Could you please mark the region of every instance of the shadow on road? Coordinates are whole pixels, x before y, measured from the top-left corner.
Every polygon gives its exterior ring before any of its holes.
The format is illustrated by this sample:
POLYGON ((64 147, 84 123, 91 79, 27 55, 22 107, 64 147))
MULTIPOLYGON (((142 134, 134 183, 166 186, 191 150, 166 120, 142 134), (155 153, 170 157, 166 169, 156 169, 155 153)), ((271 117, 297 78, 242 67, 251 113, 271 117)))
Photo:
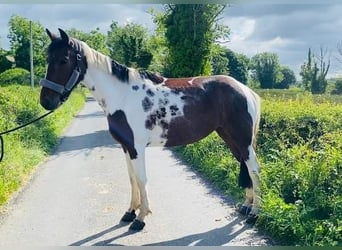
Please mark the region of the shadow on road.
MULTIPOLYGON (((190 235, 170 240, 148 244, 142 246, 221 246, 227 244, 232 241, 247 229, 251 226, 244 224, 246 225, 241 226, 242 221, 241 218, 236 218, 224 227, 213 229, 206 232, 195 234, 190 235), (236 227, 239 229, 234 229, 236 227)), ((108 233, 112 233, 117 230, 127 225, 127 224, 120 223, 120 224, 114 226, 98 233, 76 242, 73 243, 69 246, 81 246, 102 237, 108 233)), ((115 241, 121 238, 127 237, 127 236, 141 232, 127 231, 125 232, 113 237, 93 243, 92 246, 125 246, 122 244, 116 243, 115 241)))
MULTIPOLYGON (((125 223, 120 222, 120 223, 114 226, 100 232, 96 234, 90 236, 86 238, 79 241, 73 243, 68 246, 81 246, 89 242, 97 239, 103 236, 104 235, 114 231, 128 225, 129 224, 125 223)), ((120 235, 115 237, 115 239, 112 239, 100 241, 94 244, 94 246, 105 246, 109 244, 111 242, 116 239, 130 235, 136 233, 134 232, 128 231, 120 235)), ((119 244, 115 246, 123 246, 119 244)))
POLYGON ((251 227, 245 224, 237 230, 234 230, 234 227, 239 225, 242 221, 238 217, 224 227, 213 229, 209 231, 201 233, 195 234, 190 235, 175 239, 166 241, 143 245, 146 246, 220 246, 224 245, 228 243, 234 239, 248 228, 251 227))
POLYGON ((58 153, 85 149, 90 149, 98 147, 120 147, 120 145, 115 141, 113 139, 109 133, 108 130, 101 130, 95 132, 82 135, 74 136, 64 136, 61 140, 60 146, 56 149, 58 153))

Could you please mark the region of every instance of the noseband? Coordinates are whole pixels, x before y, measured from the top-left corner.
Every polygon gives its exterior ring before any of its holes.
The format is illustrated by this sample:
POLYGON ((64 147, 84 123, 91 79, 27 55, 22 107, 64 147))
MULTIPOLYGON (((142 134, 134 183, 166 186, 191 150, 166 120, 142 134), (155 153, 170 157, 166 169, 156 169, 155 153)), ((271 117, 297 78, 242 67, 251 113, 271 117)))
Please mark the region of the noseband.
POLYGON ((52 90, 56 92, 61 95, 61 100, 62 102, 66 101, 74 87, 77 85, 81 72, 81 64, 82 62, 81 47, 77 40, 75 39, 71 39, 71 43, 74 50, 75 50, 76 56, 76 64, 75 69, 74 69, 72 74, 65 85, 64 86, 60 84, 56 83, 45 78, 40 81, 40 85, 44 87, 52 90))

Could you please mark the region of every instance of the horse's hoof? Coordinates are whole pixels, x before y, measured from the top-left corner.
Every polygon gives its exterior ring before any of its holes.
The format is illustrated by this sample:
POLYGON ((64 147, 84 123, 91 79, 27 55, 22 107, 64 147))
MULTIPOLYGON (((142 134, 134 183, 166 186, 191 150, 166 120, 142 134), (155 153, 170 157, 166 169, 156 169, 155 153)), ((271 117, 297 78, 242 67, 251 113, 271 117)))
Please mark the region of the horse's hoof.
POLYGON ((131 225, 130 224, 129 230, 135 231, 139 231, 143 229, 145 225, 145 223, 136 219, 135 219, 131 225))
POLYGON ((243 215, 246 216, 251 212, 251 206, 248 206, 242 205, 238 208, 238 212, 243 215))
POLYGON ((134 220, 136 217, 135 210, 131 211, 133 212, 126 212, 122 218, 121 219, 122 222, 130 222, 134 221, 134 220))
POLYGON ((249 224, 255 224, 256 220, 257 222, 258 216, 259 215, 253 214, 248 214, 248 216, 246 220, 246 223, 249 224))

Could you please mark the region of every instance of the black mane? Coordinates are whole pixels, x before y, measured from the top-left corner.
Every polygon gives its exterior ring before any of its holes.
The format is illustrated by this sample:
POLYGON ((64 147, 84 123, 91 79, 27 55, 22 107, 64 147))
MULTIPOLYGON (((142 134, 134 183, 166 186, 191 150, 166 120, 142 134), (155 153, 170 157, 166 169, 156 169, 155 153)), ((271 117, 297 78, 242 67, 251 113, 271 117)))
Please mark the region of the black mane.
POLYGON ((155 84, 159 84, 163 82, 164 80, 164 78, 154 73, 147 71, 139 71, 140 77, 143 79, 147 79, 151 81, 155 84))
POLYGON ((112 69, 112 74, 117 77, 120 81, 124 82, 128 82, 129 80, 129 69, 125 66, 113 60, 112 61, 111 65, 112 69))

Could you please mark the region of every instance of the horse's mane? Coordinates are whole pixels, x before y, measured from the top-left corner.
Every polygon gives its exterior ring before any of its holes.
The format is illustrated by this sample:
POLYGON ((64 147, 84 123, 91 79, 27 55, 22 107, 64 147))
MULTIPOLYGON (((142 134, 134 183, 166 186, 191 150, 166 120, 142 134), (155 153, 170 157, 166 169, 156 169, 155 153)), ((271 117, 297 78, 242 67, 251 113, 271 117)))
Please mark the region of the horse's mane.
POLYGON ((159 84, 163 82, 164 82, 164 78, 161 76, 149 71, 140 70, 139 73, 141 78, 143 79, 147 79, 151 81, 155 84, 159 84))
POLYGON ((159 75, 146 70, 138 70, 131 68, 119 63, 118 62, 88 46, 85 42, 81 42, 84 50, 84 53, 87 59, 88 63, 93 64, 105 71, 112 74, 117 77, 120 81, 125 82, 129 82, 130 78, 134 78, 138 77, 149 80, 155 84, 159 84, 163 82, 164 78, 159 75))

